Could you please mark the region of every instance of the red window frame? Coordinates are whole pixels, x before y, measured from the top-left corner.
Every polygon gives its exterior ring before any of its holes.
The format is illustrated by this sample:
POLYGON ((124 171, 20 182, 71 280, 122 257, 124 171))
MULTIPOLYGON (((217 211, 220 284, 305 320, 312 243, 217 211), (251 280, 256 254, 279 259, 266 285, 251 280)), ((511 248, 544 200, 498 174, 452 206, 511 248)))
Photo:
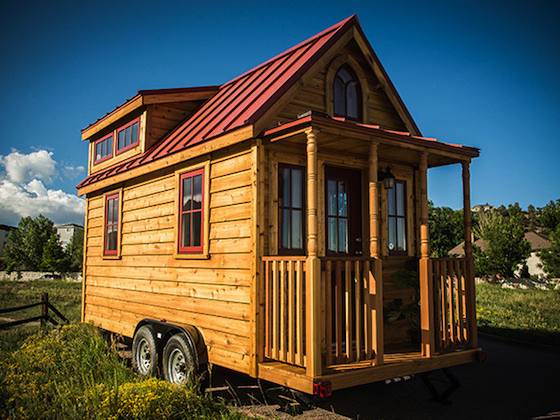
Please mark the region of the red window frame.
MULTIPOLYGON (((205 200, 205 180, 204 167, 196 170, 191 171, 181 174, 179 178, 179 192, 178 213, 179 217, 178 224, 178 254, 201 254, 204 250, 204 230, 205 222, 204 218, 205 200), (201 204, 200 209, 194 209, 186 210, 183 208, 184 200, 183 181, 188 178, 194 178, 200 175, 201 177, 201 204), (183 246, 183 214, 190 214, 191 220, 189 232, 192 244, 193 232, 192 214, 199 213, 201 222, 200 229, 200 238, 198 246, 183 246)), ((194 181, 191 184, 191 195, 194 188, 194 181)))
POLYGON ((94 142, 94 164, 97 164, 109 159, 113 157, 114 145, 114 141, 115 141, 113 132, 112 132, 99 139, 94 142), (112 137, 112 141, 110 153, 107 155, 98 159, 97 158, 97 152, 96 154, 97 145, 100 143, 107 141, 110 137, 112 137))
MULTIPOLYGON (((115 130, 115 137, 114 139, 116 151, 116 155, 117 155, 137 146, 139 142, 140 132, 140 117, 138 117, 124 125, 115 130), (136 140, 125 146, 119 149, 119 140, 118 142, 119 133, 123 131, 127 128, 135 124, 138 123, 137 137, 136 140)), ((132 141, 132 132, 131 134, 131 141, 132 141)))
POLYGON ((120 193, 116 193, 110 194, 105 197, 105 203, 104 238, 103 251, 104 255, 111 256, 118 255, 119 241, 120 243, 119 232, 119 215, 120 197, 120 193), (115 249, 108 249, 109 241, 109 237, 108 232, 110 227, 114 229, 117 233, 117 236, 115 245, 115 249), (109 223, 109 201, 116 201, 113 205, 113 210, 112 219, 109 223))

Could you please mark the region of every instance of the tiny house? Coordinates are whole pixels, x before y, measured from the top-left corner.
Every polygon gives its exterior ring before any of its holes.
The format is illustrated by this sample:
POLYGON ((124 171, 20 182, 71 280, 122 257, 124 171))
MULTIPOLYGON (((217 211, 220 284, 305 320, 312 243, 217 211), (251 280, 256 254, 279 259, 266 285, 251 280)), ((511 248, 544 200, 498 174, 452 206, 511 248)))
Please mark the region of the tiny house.
POLYGON ((475 294, 471 237, 470 161, 479 156, 479 149, 423 137, 365 36, 354 15, 222 85, 142 91, 83 130, 81 138, 89 144, 88 176, 77 186, 86 201, 82 320, 133 340, 133 365, 146 376, 160 371, 168 380, 179 382, 208 362, 308 393, 318 393, 471 362, 478 358, 475 294), (462 178, 456 180, 464 201, 465 256, 460 258, 431 258, 428 224, 427 169, 456 163, 462 167, 462 178))

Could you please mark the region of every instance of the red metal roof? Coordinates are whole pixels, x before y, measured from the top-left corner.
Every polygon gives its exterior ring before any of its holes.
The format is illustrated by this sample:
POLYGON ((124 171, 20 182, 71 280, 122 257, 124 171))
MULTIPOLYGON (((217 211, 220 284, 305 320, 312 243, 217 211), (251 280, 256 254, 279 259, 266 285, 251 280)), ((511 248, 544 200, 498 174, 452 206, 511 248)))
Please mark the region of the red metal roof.
POLYGON ((190 118, 149 149, 142 155, 95 174, 89 176, 77 185, 78 189, 113 175, 180 151, 186 148, 254 122, 284 93, 288 90, 309 67, 349 28, 357 21, 357 17, 353 15, 239 76, 221 86, 218 92, 211 98, 190 118))

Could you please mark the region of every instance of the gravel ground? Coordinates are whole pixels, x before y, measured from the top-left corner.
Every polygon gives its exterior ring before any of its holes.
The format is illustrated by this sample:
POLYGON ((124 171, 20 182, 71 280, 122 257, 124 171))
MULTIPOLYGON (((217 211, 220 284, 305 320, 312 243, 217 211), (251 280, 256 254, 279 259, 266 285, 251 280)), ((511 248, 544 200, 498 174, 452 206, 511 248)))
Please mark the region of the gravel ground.
MULTIPOLYGON (((335 392, 332 398, 319 404, 313 409, 294 416, 286 415, 278 410, 277 401, 259 407, 250 402, 244 402, 241 395, 238 400, 245 405, 246 412, 259 416, 282 418, 331 418, 384 419, 501 419, 560 418, 560 352, 508 343, 487 337, 481 337, 480 344, 489 357, 485 362, 456 367, 451 370, 461 383, 460 388, 452 395, 448 404, 434 402, 419 376, 405 382, 389 384, 377 383, 335 392), (339 416, 331 417, 333 412, 339 416)), ((214 384, 227 383, 236 386, 256 383, 246 377, 219 370, 214 379, 214 384)))

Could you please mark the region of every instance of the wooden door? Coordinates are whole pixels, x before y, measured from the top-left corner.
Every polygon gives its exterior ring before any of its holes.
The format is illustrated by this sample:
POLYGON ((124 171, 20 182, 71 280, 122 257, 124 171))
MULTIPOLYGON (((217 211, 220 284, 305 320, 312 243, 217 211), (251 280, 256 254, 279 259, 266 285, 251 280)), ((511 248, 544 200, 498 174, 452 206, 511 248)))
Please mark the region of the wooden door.
POLYGON ((362 204, 361 171, 352 169, 335 167, 325 167, 325 193, 326 255, 331 256, 361 256, 363 252, 362 227, 362 204))

